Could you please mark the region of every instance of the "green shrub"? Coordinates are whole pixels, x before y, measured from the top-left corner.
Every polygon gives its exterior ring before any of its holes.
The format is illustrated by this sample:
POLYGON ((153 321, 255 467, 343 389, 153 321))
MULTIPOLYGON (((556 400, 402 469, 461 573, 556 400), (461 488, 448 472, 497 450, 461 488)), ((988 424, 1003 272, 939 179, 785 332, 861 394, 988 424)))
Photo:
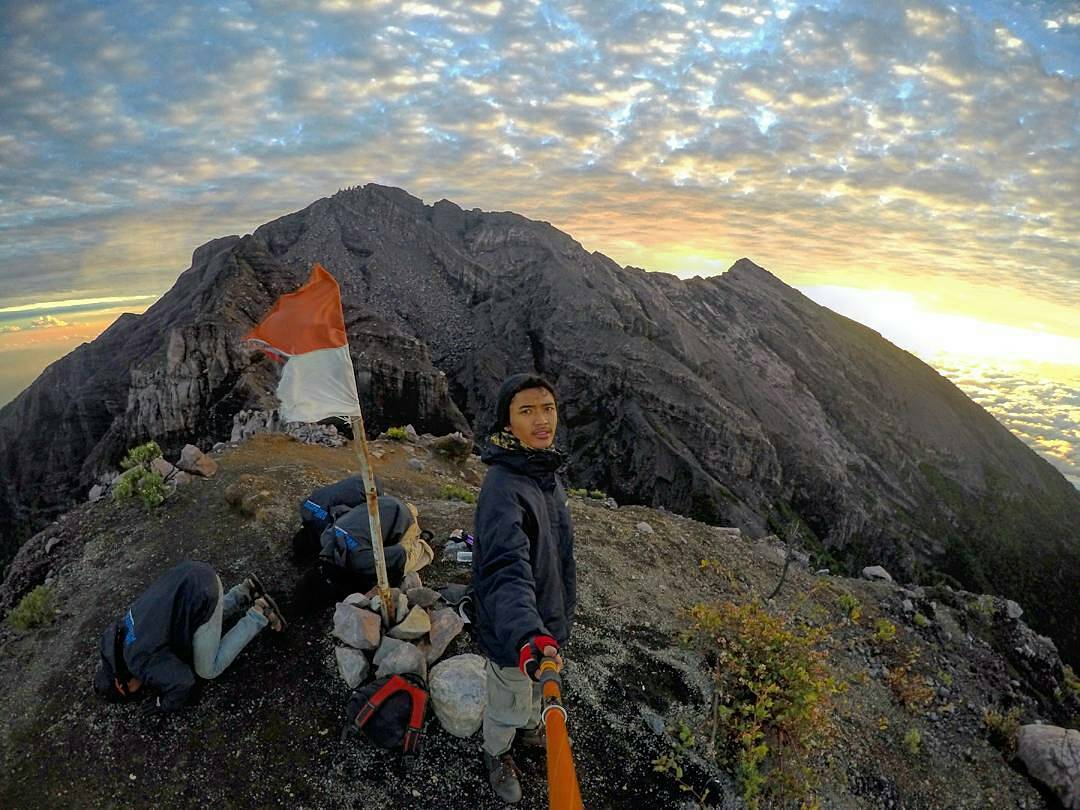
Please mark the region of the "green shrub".
POLYGON ((163 456, 162 451, 155 441, 150 442, 131 448, 125 456, 120 465, 123 470, 129 470, 135 467, 140 466, 149 469, 149 466, 154 459, 163 456))
POLYGON ((921 733, 914 727, 907 731, 904 737, 903 741, 905 748, 910 755, 917 756, 921 750, 922 740, 921 733))
POLYGON ((112 487, 112 497, 115 502, 122 502, 137 496, 147 510, 162 504, 169 492, 161 474, 151 469, 150 464, 163 454, 156 443, 152 441, 130 449, 121 462, 121 467, 126 470, 115 482, 112 487))
POLYGON ((1003 713, 995 709, 988 708, 984 710, 983 723, 989 741, 1008 757, 1012 756, 1017 748, 1019 728, 1019 708, 1015 707, 1003 713))
POLYGON ((407 440, 407 434, 404 427, 396 426, 387 429, 383 435, 387 439, 395 441, 402 442, 407 440))
POLYGON ((861 616, 861 604, 857 597, 847 592, 844 592, 839 595, 838 600, 840 606, 849 619, 853 622, 857 622, 861 616))
POLYGON ((765 797, 775 798, 778 806, 810 799, 818 781, 810 765, 814 753, 825 750, 834 732, 831 696, 841 691, 820 649, 827 630, 786 623, 756 603, 737 606, 729 602, 721 605, 696 604, 689 612, 692 625, 683 638, 701 649, 713 664, 715 696, 711 720, 714 751, 723 765, 733 767, 744 799, 752 810, 758 808, 765 797))
POLYGON ((599 500, 603 500, 607 497, 605 492, 598 490, 592 490, 588 492, 588 498, 599 500))
POLYGON ((1066 691, 1071 693, 1075 699, 1080 700, 1080 680, 1069 665, 1064 665, 1063 670, 1063 678, 1066 691))
POLYGON ((443 485, 440 490, 439 497, 448 500, 457 500, 472 504, 476 502, 477 498, 476 494, 464 486, 456 484, 449 483, 443 485))
POLYGON ((588 490, 584 488, 572 488, 568 490, 568 495, 576 497, 584 498, 588 497, 588 490))
POLYGON ((880 643, 885 643, 893 641, 896 636, 897 629, 895 625, 887 619, 880 618, 875 621, 875 629, 873 639, 880 643))
POLYGON ((929 627, 932 623, 930 619, 920 612, 915 612, 913 619, 915 625, 920 628, 924 628, 929 627))
POLYGON ((52 622, 55 617, 52 591, 47 585, 39 585, 24 596, 19 603, 9 614, 8 621, 13 628, 20 631, 26 631, 52 622))

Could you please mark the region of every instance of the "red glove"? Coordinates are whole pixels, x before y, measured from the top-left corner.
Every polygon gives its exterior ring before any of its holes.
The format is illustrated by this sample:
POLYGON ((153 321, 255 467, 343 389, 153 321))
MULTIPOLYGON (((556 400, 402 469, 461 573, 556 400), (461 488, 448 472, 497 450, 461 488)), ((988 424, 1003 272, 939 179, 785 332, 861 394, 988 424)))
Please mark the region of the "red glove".
POLYGON ((519 668, 521 672, 536 681, 540 663, 544 657, 544 649, 548 647, 554 648, 557 655, 559 646, 555 639, 546 635, 536 635, 521 647, 519 655, 519 668))

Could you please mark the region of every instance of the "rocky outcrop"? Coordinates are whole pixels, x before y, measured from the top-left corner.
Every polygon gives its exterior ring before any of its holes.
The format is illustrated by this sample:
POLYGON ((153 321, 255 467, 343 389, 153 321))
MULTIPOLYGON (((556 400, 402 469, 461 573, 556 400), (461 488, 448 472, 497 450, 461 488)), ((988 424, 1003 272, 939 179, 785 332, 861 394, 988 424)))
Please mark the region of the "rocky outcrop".
POLYGON ((1017 755, 1031 776, 1052 789, 1065 808, 1080 810, 1080 731, 1053 726, 1029 724, 1019 729, 1017 755))
POLYGON ((1021 603, 1036 628, 1054 637, 1066 657, 1080 661, 1080 616, 1068 607, 1080 587, 1080 492, 943 377, 875 332, 815 304, 747 259, 719 277, 687 279, 620 266, 550 226, 512 214, 464 210, 445 200, 430 206, 398 189, 369 185, 340 193, 259 228, 251 236, 222 238, 199 249, 173 289, 141 317, 124 316, 97 340, 50 367, 35 384, 0 413, 0 514, 7 557, 25 536, 86 490, 133 443, 154 437, 167 450, 228 439, 239 410, 273 410, 274 366, 240 347, 237 339, 319 261, 339 280, 367 429, 411 423, 421 432, 483 434, 492 419, 498 382, 509 372, 535 368, 558 384, 574 485, 603 490, 620 502, 653 505, 760 534, 798 525, 795 541, 836 572, 881 563, 901 582, 938 578, 976 590, 1001 593, 1021 603))

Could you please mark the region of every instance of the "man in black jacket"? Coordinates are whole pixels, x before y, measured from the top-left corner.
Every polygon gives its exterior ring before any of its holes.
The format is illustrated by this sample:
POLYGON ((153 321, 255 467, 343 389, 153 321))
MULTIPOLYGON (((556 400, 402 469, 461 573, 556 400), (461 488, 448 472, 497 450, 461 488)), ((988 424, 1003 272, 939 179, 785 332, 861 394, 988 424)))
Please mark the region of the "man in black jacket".
POLYGON ((158 579, 133 603, 121 620, 112 622, 101 637, 100 662, 94 681, 95 692, 108 701, 122 701, 140 698, 143 686, 150 686, 159 693, 145 706, 148 714, 176 711, 187 703, 196 684, 196 676, 210 680, 221 674, 242 650, 266 625, 280 632, 286 624, 275 604, 254 574, 224 594, 220 579, 212 567, 202 562, 183 561, 158 579), (222 637, 222 624, 248 607, 244 616, 222 637))
POLYGON ((504 381, 498 397, 495 428, 482 451, 482 459, 489 467, 476 508, 473 578, 477 615, 474 632, 487 657, 487 704, 484 716, 484 759, 493 789, 502 800, 511 804, 521 799, 521 789, 510 748, 516 736, 525 745, 544 745, 543 730, 540 724, 541 692, 535 678, 541 658, 552 657, 562 666, 559 650, 568 641, 576 602, 576 575, 573 554, 573 534, 565 491, 555 472, 566 459, 553 445, 558 420, 555 390, 549 382, 535 375, 517 374, 504 381))

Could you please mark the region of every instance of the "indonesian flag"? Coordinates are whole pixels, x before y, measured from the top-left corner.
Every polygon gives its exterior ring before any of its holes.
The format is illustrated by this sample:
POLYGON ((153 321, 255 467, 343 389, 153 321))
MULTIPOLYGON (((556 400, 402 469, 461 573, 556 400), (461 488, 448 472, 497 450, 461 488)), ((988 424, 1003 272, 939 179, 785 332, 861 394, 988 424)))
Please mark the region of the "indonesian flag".
POLYGON ((276 393, 281 403, 280 414, 285 421, 314 422, 332 416, 361 416, 355 377, 350 356, 338 286, 335 279, 317 262, 306 283, 294 292, 281 296, 269 313, 243 340, 254 342, 273 359, 286 362, 276 393))

